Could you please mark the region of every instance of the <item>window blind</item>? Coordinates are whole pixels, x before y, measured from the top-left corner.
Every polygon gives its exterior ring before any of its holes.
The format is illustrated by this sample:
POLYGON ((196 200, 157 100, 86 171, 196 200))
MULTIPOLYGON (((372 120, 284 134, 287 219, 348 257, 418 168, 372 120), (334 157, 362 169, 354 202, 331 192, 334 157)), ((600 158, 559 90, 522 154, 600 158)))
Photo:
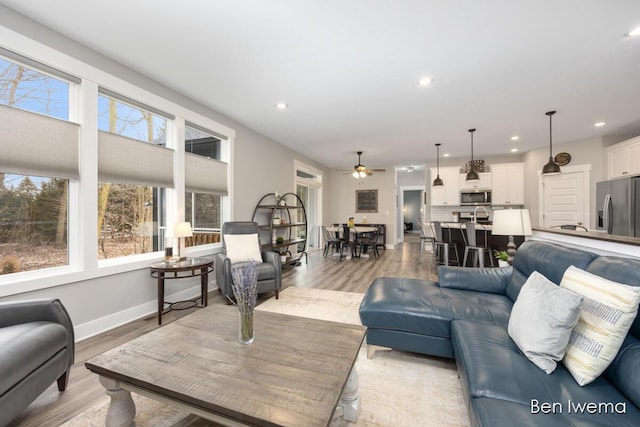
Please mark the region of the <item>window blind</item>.
POLYGON ((79 154, 80 126, 74 123, 3 105, 0 105, 0 172, 4 172, 27 175, 73 179, 79 179, 79 154))
POLYGON ((185 190, 189 193, 198 193, 228 195, 228 187, 227 178, 228 164, 217 160, 190 153, 185 153, 185 190))
POLYGON ((98 131, 98 173, 99 181, 106 182, 126 184, 149 185, 159 187, 174 188, 173 170, 174 166, 174 151, 171 149, 104 131, 98 131))

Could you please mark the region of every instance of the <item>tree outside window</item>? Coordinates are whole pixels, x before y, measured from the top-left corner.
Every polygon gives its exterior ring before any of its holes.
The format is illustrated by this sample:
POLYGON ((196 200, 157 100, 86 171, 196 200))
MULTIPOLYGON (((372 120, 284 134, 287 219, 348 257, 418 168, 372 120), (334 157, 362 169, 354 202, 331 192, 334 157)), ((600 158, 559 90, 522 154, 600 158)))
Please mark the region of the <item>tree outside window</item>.
MULTIPOLYGON (((98 190, 98 250, 100 259, 126 256, 163 250, 164 246, 163 232, 165 223, 165 189, 157 187, 119 183, 100 182, 98 190)), ((98 109, 98 129, 157 145, 166 145, 166 137, 167 119, 110 97, 100 95, 98 109)))
MULTIPOLYGON (((11 171, 0 171, 0 274, 5 274, 68 265, 68 192, 69 180, 52 177, 30 176, 16 174, 11 171)), ((0 58, 0 104, 66 120, 69 118, 69 83, 39 71, 15 62, 0 58)))

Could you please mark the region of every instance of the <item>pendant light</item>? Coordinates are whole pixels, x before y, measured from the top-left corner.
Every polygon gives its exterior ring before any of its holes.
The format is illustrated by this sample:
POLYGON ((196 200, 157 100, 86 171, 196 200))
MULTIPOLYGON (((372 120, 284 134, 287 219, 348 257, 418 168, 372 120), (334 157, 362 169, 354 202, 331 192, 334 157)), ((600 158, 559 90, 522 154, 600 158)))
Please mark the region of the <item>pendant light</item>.
POLYGON ((469 131, 471 135, 471 160, 469 164, 470 165, 470 169, 465 178, 466 183, 471 184, 479 182, 479 176, 475 169, 473 154, 473 133, 477 130, 475 129, 469 129, 469 131))
POLYGON ((436 143, 435 145, 437 148, 437 176, 434 180, 432 186, 443 186, 443 180, 440 178, 439 173, 439 149, 441 145, 440 143, 436 143))
POLYGON ((561 173, 560 166, 554 162, 553 158, 552 149, 552 117, 557 111, 550 111, 545 113, 549 118, 549 131, 550 135, 549 140, 550 140, 549 145, 550 146, 549 151, 549 160, 547 164, 545 164, 542 170, 542 174, 556 174, 561 173))

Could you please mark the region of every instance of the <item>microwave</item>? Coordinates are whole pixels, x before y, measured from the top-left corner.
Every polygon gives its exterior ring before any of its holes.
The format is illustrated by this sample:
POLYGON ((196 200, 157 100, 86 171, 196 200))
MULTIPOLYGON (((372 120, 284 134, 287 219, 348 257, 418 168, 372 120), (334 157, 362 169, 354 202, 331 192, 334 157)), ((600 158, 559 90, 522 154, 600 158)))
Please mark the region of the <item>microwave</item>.
POLYGON ((492 200, 491 197, 491 190, 466 190, 460 192, 460 206, 470 206, 491 205, 492 200))

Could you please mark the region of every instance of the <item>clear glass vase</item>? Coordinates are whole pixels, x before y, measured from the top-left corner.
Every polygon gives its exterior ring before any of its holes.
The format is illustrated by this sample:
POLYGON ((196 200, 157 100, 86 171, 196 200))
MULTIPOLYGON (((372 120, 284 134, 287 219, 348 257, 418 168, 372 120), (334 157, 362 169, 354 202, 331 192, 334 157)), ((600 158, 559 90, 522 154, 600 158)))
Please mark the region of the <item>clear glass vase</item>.
POLYGON ((239 319, 239 342, 242 344, 250 344, 254 341, 255 335, 253 323, 254 314, 253 309, 245 312, 239 311, 240 316, 239 319))

